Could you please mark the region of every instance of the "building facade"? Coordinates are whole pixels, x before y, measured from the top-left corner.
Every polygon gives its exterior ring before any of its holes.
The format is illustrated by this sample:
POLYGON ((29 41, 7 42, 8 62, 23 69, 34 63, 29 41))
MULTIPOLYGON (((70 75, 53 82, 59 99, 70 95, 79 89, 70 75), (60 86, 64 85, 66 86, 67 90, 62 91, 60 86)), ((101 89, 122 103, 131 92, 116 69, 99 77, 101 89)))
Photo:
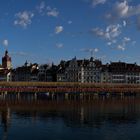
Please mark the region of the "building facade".
POLYGON ((53 65, 43 64, 45 65, 40 65, 39 68, 38 77, 38 81, 50 82, 57 81, 57 75, 58 67, 57 66, 52 64, 53 65))
POLYGON ((102 66, 101 68, 102 64, 101 61, 97 60, 94 60, 93 58, 81 60, 77 60, 76 57, 71 60, 66 62, 64 60, 62 64, 61 62, 59 68, 57 75, 57 81, 60 82, 73 82, 90 83, 97 83, 101 82, 101 72, 102 66))
POLYGON ((81 82, 84 83, 100 83, 101 81, 101 76, 102 64, 100 60, 94 60, 91 56, 90 60, 83 60, 83 62, 81 66, 81 82))
POLYGON ((123 62, 112 62, 109 64, 101 64, 103 63, 99 60, 96 60, 91 57, 90 59, 77 60, 76 57, 71 60, 67 61, 61 61, 58 67, 59 67, 59 69, 57 73, 57 81, 60 82, 72 82, 91 83, 119 83, 136 84, 140 84, 140 66, 139 66, 135 63, 136 64, 131 64, 123 62))
POLYGON ((109 64, 105 64, 107 65, 102 66, 102 82, 105 83, 120 83, 124 84, 122 83, 133 84, 139 84, 140 82, 140 66, 139 66, 135 63, 136 64, 132 64, 121 62, 112 62, 109 64))
MULTIPOLYGON (((49 65, 47 64, 38 66, 38 64, 28 64, 27 62, 22 66, 12 70, 12 73, 13 81, 34 81, 55 82, 71 82, 90 83, 117 83, 126 84, 124 83, 131 84, 140 84, 140 66, 135 63, 131 64, 123 62, 112 62, 105 64, 101 64, 103 63, 99 60, 95 59, 92 57, 89 59, 76 59, 76 57, 68 61, 61 61, 59 65, 53 65, 55 64, 49 65)), ((11 79, 11 59, 8 54, 8 50, 7 52, 6 50, 5 55, 2 59, 2 65, 0 65, 0 81, 10 81, 11 79)))
POLYGON ((24 65, 13 70, 13 81, 38 81, 38 64, 34 63, 36 64, 29 64, 28 65, 27 60, 24 65))

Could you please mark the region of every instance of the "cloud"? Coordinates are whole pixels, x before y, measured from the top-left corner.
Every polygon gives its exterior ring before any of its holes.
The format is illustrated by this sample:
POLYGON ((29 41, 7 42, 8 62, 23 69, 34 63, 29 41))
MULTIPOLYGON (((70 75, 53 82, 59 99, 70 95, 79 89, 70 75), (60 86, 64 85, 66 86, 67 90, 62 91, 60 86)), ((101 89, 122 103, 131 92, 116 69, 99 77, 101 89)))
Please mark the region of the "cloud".
POLYGON ((114 20, 123 18, 127 18, 133 16, 139 15, 140 13, 140 5, 133 6, 129 5, 128 1, 124 0, 125 1, 117 2, 115 3, 112 10, 108 14, 107 13, 105 17, 108 19, 114 20))
POLYGON ((46 5, 44 1, 42 1, 38 7, 37 5, 37 9, 40 14, 44 14, 44 10, 46 9, 46 5))
POLYGON ((117 43, 117 40, 115 39, 114 40, 110 40, 108 43, 107 41, 107 45, 110 46, 117 43))
POLYGON ((81 52, 85 52, 89 54, 90 54, 90 56, 95 58, 95 56, 99 51, 99 49, 97 48, 84 48, 80 49, 81 52))
POLYGON ((59 34, 60 33, 64 30, 63 26, 56 26, 55 29, 55 34, 59 34))
POLYGON ((122 51, 126 50, 126 45, 131 42, 132 44, 133 40, 132 42, 131 38, 127 37, 127 36, 120 38, 120 36, 122 32, 122 27, 124 27, 123 25, 117 24, 110 24, 112 25, 108 25, 105 29, 103 29, 96 27, 98 28, 94 28, 91 30, 92 34, 105 40, 107 45, 114 49, 122 50, 122 51))
POLYGON ((124 37, 121 42, 122 43, 118 45, 117 48, 118 50, 122 50, 122 51, 126 50, 126 46, 131 40, 132 39, 128 37, 124 37))
POLYGON ((68 24, 72 24, 72 21, 70 20, 69 19, 68 24))
POLYGON ((32 18, 34 17, 34 13, 29 11, 22 11, 24 12, 20 12, 15 15, 16 19, 14 22, 14 25, 18 25, 24 28, 25 28, 32 23, 32 18))
POLYGON ((92 53, 96 52, 95 53, 99 52, 99 49, 97 48, 84 48, 80 50, 80 51, 84 52, 88 52, 92 53))
POLYGON ((92 33, 97 36, 100 37, 106 38, 105 31, 104 33, 103 29, 96 27, 98 28, 95 28, 91 29, 91 33, 92 33))
POLYGON ((55 8, 51 8, 49 5, 47 8, 47 15, 50 16, 54 17, 58 17, 59 13, 59 11, 55 8))
POLYGON ((98 28, 95 28, 91 29, 91 33, 92 33, 97 36, 107 40, 110 41, 111 41, 118 37, 121 33, 121 25, 119 24, 114 25, 110 24, 112 25, 107 26, 105 30, 102 29, 97 27, 98 28))
POLYGON ((4 40, 3 41, 3 46, 7 47, 9 45, 9 41, 6 39, 4 40))
POLYGON ((45 1, 43 1, 36 7, 38 8, 36 8, 39 13, 40 14, 44 16, 45 15, 53 17, 58 17, 59 13, 59 12, 56 8, 52 8, 51 6, 46 5, 45 1))
POLYGON ((115 14, 119 17, 126 17, 128 15, 129 7, 127 1, 122 1, 124 2, 118 2, 115 4, 115 8, 114 11, 115 9, 115 14))
POLYGON ((107 42, 107 45, 110 46, 112 45, 112 42, 107 42))
POLYGON ((65 46, 61 43, 57 43, 56 45, 57 49, 58 47, 59 49, 64 47, 65 46))
POLYGON ((36 8, 39 13, 40 14, 44 16, 45 15, 53 17, 58 17, 59 13, 59 11, 55 8, 50 7, 52 6, 46 5, 45 1, 43 1, 36 7, 38 8, 36 8))
POLYGON ((107 0, 92 0, 92 4, 94 7, 100 4, 105 4, 107 0))
POLYGON ((127 25, 127 23, 124 19, 123 21, 123 27, 126 27, 127 25))
POLYGON ((121 45, 119 45, 118 44, 117 49, 123 51, 125 50, 125 46, 121 45))
POLYGON ((99 50, 100 49, 96 48, 95 47, 94 52, 98 52, 99 50))
POLYGON ((117 37, 121 34, 121 30, 119 29, 121 29, 121 25, 119 24, 115 25, 111 25, 107 26, 106 30, 106 34, 107 38, 111 40, 112 38, 116 38, 117 37))
POLYGON ((124 37, 124 38, 123 42, 126 43, 132 40, 128 37, 124 37))

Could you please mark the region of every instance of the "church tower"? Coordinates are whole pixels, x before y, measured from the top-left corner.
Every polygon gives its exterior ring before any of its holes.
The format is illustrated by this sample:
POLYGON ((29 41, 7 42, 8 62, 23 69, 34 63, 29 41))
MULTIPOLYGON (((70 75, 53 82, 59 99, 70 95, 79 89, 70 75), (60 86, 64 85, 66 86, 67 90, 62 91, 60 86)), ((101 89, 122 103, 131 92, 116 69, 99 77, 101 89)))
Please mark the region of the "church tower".
POLYGON ((11 58, 8 54, 8 53, 7 49, 5 52, 5 56, 3 57, 2 58, 2 67, 5 69, 11 69, 12 65, 11 64, 11 58))

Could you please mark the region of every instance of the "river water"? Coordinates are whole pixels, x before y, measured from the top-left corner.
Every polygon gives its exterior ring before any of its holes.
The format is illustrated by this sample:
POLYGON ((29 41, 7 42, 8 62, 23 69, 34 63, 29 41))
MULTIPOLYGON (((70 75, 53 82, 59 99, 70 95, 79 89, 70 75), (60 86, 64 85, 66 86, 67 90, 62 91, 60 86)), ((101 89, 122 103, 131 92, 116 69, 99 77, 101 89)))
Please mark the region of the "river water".
POLYGON ((97 98, 90 100, 60 100, 32 99, 28 100, 24 98, 25 99, 0 99, 0 140, 79 140, 87 140, 91 139, 100 140, 140 140, 140 97, 129 97, 97 98))

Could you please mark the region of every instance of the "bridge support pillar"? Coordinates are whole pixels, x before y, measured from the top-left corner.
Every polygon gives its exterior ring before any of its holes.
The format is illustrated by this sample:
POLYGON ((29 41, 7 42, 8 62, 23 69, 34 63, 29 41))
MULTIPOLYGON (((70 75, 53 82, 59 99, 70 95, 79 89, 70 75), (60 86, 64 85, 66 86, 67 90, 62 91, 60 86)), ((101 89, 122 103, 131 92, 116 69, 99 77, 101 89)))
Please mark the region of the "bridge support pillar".
POLYGON ((7 91, 1 93, 1 98, 5 100, 7 93, 7 91))
POLYGON ((54 97, 54 93, 51 93, 51 98, 53 101, 54 97))
POLYGON ((83 93, 80 93, 80 100, 83 100, 83 93))
POLYGON ((107 95, 107 99, 110 95, 110 94, 108 91, 107 95))
POLYGON ((95 100, 96 99, 100 98, 99 97, 99 93, 94 93, 95 100))
POLYGON ((19 100, 20 98, 20 92, 16 93, 16 99, 19 100))
POLYGON ((37 100, 37 93, 35 91, 34 96, 34 100, 37 100))
POLYGON ((77 100, 77 96, 75 92, 74 96, 74 100, 77 100))
POLYGON ((91 99, 91 94, 89 93, 88 97, 89 95, 89 102, 91 99))
POLYGON ((122 99, 124 97, 124 93, 122 92, 120 94, 122 99))
POLYGON ((8 92, 6 91, 4 93, 6 96, 8 92))
POLYGON ((69 93, 65 93, 65 99, 68 100, 69 98, 69 93))
POLYGON ((3 92, 1 92, 1 97, 3 100, 3 92))
POLYGON ((2 99, 4 99, 5 101, 6 96, 4 91, 2 94, 2 99))

